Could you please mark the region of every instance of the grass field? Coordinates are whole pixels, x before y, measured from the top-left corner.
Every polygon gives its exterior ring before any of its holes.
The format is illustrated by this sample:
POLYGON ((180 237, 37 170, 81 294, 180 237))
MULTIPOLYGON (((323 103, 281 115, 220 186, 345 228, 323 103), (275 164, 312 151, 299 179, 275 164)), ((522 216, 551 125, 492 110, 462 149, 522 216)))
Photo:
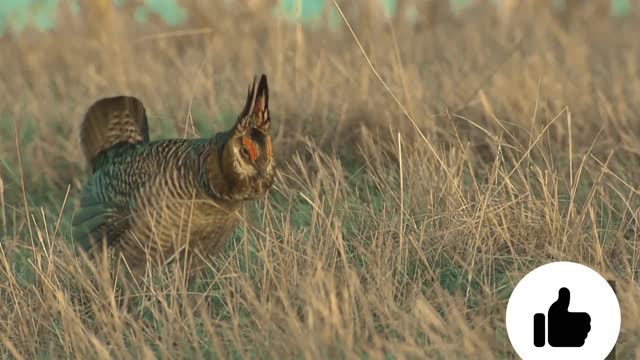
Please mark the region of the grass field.
POLYGON ((619 359, 640 358, 640 252, 638 212, 640 201, 640 45, 630 34, 640 32, 638 13, 620 19, 600 15, 596 7, 572 9, 570 14, 552 13, 549 8, 522 5, 507 12, 483 5, 455 15, 436 7, 423 9, 416 25, 376 16, 375 9, 356 9, 340 1, 371 65, 344 23, 337 32, 274 19, 266 1, 230 8, 204 1, 181 1, 189 10, 189 22, 180 28, 168 28, 156 21, 144 26, 135 23, 126 5, 99 19, 70 18, 49 33, 28 32, 0 37, 0 356, 26 359, 45 358, 357 358, 510 359, 516 357, 505 333, 505 309, 509 294, 521 277, 539 265, 556 260, 580 261, 616 282, 623 320, 616 352, 619 359), (79 124, 88 106, 99 97, 126 93, 139 97, 148 108, 152 138, 207 136, 232 124, 243 105, 246 88, 255 73, 269 74, 275 155, 280 173, 267 199, 246 206, 244 223, 221 255, 213 259, 206 280, 187 284, 178 269, 167 269, 142 292, 115 291, 112 272, 88 262, 74 250, 70 225, 87 172, 78 141, 79 124))

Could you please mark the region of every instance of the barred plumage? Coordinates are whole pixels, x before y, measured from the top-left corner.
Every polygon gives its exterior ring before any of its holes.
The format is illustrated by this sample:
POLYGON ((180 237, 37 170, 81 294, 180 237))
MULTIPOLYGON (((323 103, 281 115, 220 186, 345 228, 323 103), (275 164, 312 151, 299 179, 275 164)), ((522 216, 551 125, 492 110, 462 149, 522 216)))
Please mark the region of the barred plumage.
POLYGON ((84 188, 80 207, 74 219, 74 239, 88 250, 95 249, 96 240, 106 239, 107 247, 122 254, 132 270, 144 269, 148 257, 161 260, 172 257, 176 252, 188 247, 205 255, 214 254, 221 249, 239 223, 238 211, 243 202, 265 194, 271 186, 273 179, 267 78, 263 74, 255 92, 255 80, 248 93, 245 106, 232 129, 219 133, 208 139, 172 139, 149 142, 147 119, 144 107, 138 99, 124 96, 98 100, 88 111, 81 128, 82 147, 93 173, 84 188))

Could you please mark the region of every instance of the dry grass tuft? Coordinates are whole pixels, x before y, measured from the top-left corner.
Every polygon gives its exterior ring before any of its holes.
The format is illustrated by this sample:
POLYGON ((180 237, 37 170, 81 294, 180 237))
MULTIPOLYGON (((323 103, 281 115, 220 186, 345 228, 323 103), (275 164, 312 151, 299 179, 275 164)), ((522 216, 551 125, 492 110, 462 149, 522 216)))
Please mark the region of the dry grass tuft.
POLYGON ((50 33, 6 34, 0 41, 0 84, 3 100, 0 127, 0 336, 2 357, 28 358, 274 357, 339 358, 513 358, 504 323, 507 297, 517 281, 534 267, 553 260, 580 261, 616 281, 624 321, 617 349, 619 358, 634 358, 640 354, 640 309, 638 219, 640 75, 638 65, 640 45, 625 34, 638 33, 638 18, 607 18, 592 10, 572 18, 542 8, 514 7, 500 13, 485 5, 456 14, 446 9, 420 9, 439 13, 413 25, 393 19, 361 22, 353 6, 342 5, 372 64, 406 110, 406 115, 377 79, 345 26, 334 32, 273 19, 269 5, 228 7, 193 0, 181 2, 193 16, 181 29, 170 29, 155 21, 145 26, 134 23, 127 7, 113 10, 108 27, 100 30, 79 18, 70 19, 50 33), (111 271, 83 259, 74 251, 69 227, 86 173, 76 134, 83 111, 98 97, 126 93, 140 97, 150 111, 152 137, 205 136, 230 124, 240 108, 248 79, 263 71, 271 76, 275 150, 281 168, 270 198, 246 209, 246 224, 198 283, 189 283, 165 270, 140 292, 121 289, 111 271))

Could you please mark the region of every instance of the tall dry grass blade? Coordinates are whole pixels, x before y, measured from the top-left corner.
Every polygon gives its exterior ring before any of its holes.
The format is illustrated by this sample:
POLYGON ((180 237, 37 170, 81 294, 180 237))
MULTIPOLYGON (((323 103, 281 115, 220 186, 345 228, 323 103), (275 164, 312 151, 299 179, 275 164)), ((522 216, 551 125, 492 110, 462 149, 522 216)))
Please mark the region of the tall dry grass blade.
POLYGON ((7 228, 6 209, 6 205, 4 193, 5 193, 4 182, 1 172, 0 174, 0 216, 4 235, 6 236, 7 228))
POLYGON ((31 221, 30 209, 27 201, 26 188, 24 178, 24 173, 23 171, 21 154, 19 141, 18 128, 17 124, 14 124, 14 134, 16 154, 18 162, 18 166, 20 179, 21 194, 24 212, 25 217, 29 233, 30 239, 33 246, 33 233, 31 221))
POLYGON ((4 335, 3 334, 0 338, 2 342, 7 349, 16 360, 21 360, 25 358, 19 353, 13 343, 4 335))

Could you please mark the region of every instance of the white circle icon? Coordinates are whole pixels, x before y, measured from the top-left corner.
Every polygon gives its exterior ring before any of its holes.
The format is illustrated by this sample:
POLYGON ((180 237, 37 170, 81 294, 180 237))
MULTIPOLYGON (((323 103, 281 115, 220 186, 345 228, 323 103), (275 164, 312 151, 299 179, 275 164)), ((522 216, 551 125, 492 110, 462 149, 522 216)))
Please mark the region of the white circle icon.
POLYGON ((506 309, 506 325, 508 336, 514 349, 523 360, 558 359, 604 360, 614 348, 620 331, 621 319, 619 302, 609 283, 597 272, 586 266, 571 262, 554 262, 539 267, 527 274, 517 285, 511 295, 506 309))

